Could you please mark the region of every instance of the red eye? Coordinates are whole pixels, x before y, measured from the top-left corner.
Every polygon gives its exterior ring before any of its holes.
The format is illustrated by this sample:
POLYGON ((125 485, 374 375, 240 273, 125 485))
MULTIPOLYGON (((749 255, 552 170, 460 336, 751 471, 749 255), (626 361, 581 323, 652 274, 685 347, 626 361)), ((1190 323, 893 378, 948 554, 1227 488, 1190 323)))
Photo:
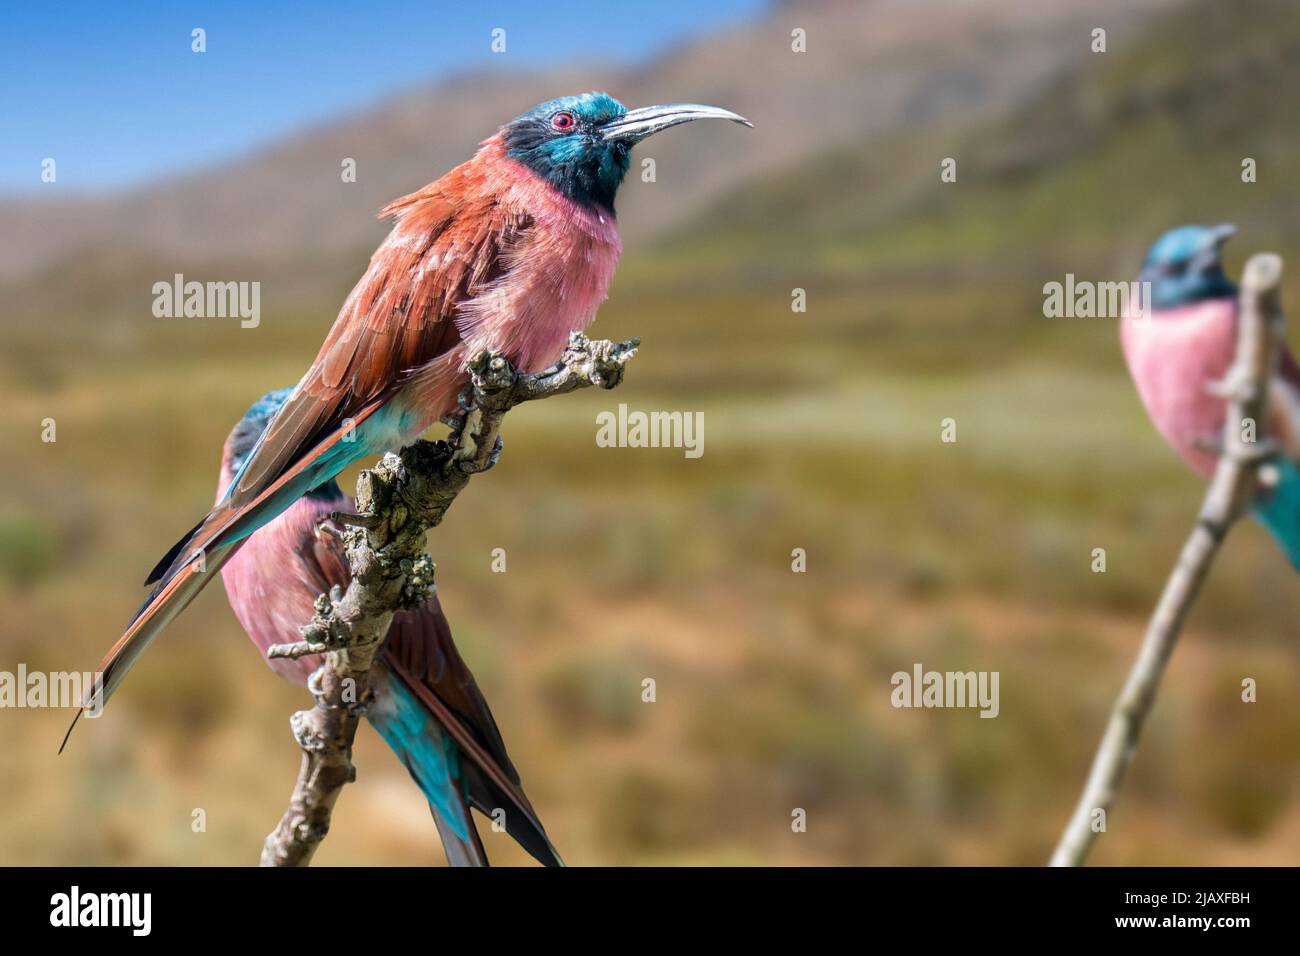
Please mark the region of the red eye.
POLYGON ((573 113, 566 111, 561 111, 553 115, 550 122, 555 130, 568 130, 573 128, 576 124, 576 119, 573 113))

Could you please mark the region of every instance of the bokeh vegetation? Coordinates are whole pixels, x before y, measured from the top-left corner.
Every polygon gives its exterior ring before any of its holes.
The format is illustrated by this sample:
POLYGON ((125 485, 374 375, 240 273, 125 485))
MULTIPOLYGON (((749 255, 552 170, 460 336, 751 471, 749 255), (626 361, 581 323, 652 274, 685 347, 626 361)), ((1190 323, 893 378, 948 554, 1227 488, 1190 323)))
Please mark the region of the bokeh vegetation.
MULTIPOLYGON (((534 803, 569 861, 596 864, 1042 863, 1066 817, 1160 586, 1194 515, 1202 489, 1157 439, 1127 379, 1113 322, 1043 318, 1041 284, 1065 277, 1126 280, 1157 233, 1180 222, 1236 221, 1230 272, 1253 250, 1278 249, 1290 266, 1285 302, 1300 307, 1300 141, 1293 110, 1300 79, 1300 22, 1283 2, 1253 26, 1229 4, 1205 3, 1152 24, 1138 43, 1094 60, 1023 110, 990 123, 869 139, 735 192, 683 231, 629 253, 593 333, 645 340, 624 387, 612 395, 578 394, 511 413, 502 463, 464 495, 429 543, 452 628, 491 702, 534 803), (891 709, 889 675, 918 661, 931 668, 1001 672, 1001 715, 891 709), (621 402, 636 408, 704 411, 706 454, 596 447, 595 413, 621 402), (958 158, 958 183, 938 183, 938 158, 958 158), (808 313, 790 312, 793 287, 808 289, 808 313), (942 418, 957 419, 958 442, 939 442, 942 418), (808 550, 808 573, 790 573, 794 547, 808 550), (808 810, 808 833, 790 832, 794 807, 808 810), (1242 184, 1240 163, 1257 159, 1259 182, 1242 184), (642 678, 656 678, 657 703, 640 702, 642 678), (1107 549, 1107 573, 1089 570, 1095 547, 1107 549), (496 547, 507 549, 507 573, 489 570, 496 547)), ((0 526, 0 660, 45 670, 90 668, 135 609, 142 573, 212 497, 221 440, 254 396, 298 378, 369 250, 340 263, 308 264, 281 285, 265 276, 262 327, 152 319, 145 290, 186 265, 108 256, 10 288, 0 368, 0 430, 8 453, 0 526), (41 444, 37 422, 56 419, 58 443, 41 444)), ((55 758, 64 713, 2 713, 0 861, 33 863, 249 863, 283 807, 298 760, 286 719, 305 697, 264 668, 213 586, 149 654, 100 721, 82 725, 64 757, 55 758), (207 811, 207 833, 191 832, 193 808, 207 811)), ((1172 664, 1139 757, 1094 860, 1112 864, 1294 863, 1300 850, 1300 663, 1295 652, 1300 581, 1256 525, 1232 534, 1172 664), (1259 681, 1259 703, 1240 703, 1242 678, 1259 681)), ((345 791, 320 863, 427 863, 441 858, 419 794, 374 734, 362 732, 358 783, 345 791)), ((523 860, 501 835, 484 834, 495 861, 523 860)))

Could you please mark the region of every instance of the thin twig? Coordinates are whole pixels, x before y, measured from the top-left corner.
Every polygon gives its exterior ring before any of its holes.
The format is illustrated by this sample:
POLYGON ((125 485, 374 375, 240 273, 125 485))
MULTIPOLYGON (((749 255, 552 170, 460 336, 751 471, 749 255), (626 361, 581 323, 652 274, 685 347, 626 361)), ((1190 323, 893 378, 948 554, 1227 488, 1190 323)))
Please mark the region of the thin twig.
POLYGON ((439 524, 452 502, 473 476, 490 468, 500 452, 499 432, 504 414, 515 405, 592 386, 610 389, 621 383, 624 366, 637 349, 638 341, 615 343, 574 334, 559 364, 536 374, 519 374, 503 356, 482 352, 467 362, 471 378, 470 393, 447 441, 421 441, 386 456, 373 468, 359 474, 355 515, 336 515, 334 519, 348 526, 343 538, 352 576, 348 588, 319 596, 312 621, 300 628, 303 641, 271 647, 267 656, 296 656, 328 649, 323 665, 310 678, 315 707, 293 714, 292 728, 304 754, 290 803, 276 829, 266 838, 261 859, 263 866, 306 866, 328 830, 330 815, 343 785, 356 778, 350 753, 358 721, 369 699, 369 670, 396 611, 422 606, 433 584, 434 563, 424 551, 426 530, 439 524))
POLYGON ((1104 831, 1115 796, 1136 749, 1141 729, 1154 703, 1160 680, 1186 619, 1225 536, 1250 503, 1260 483, 1259 467, 1277 452, 1270 440, 1250 440, 1268 434, 1265 420, 1269 386, 1279 358, 1284 328, 1280 301, 1281 259, 1272 253, 1252 256, 1244 271, 1238 314, 1236 358, 1223 382, 1208 386, 1228 400, 1221 454, 1194 527, 1168 579, 1126 683, 1113 708, 1080 799, 1051 858, 1052 866, 1080 866, 1099 833, 1104 831))

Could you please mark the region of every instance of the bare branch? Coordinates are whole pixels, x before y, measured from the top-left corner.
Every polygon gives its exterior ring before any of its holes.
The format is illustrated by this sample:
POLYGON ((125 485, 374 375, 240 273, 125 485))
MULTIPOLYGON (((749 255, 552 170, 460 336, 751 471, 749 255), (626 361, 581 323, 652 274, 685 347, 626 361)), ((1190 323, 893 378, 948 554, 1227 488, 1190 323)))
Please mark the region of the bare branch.
POLYGON ((304 757, 289 805, 276 829, 266 839, 260 860, 264 866, 306 866, 328 830, 331 811, 344 784, 356 778, 350 757, 358 720, 368 702, 370 666, 396 611, 422 606, 433 586, 434 564, 424 551, 426 531, 439 524, 449 507, 473 475, 490 469, 500 452, 500 429, 503 417, 515 405, 592 386, 610 389, 621 383, 624 367, 638 347, 638 340, 621 343, 590 340, 574 332, 560 362, 538 374, 519 374, 505 357, 482 351, 466 363, 472 379, 447 441, 420 441, 383 457, 375 467, 361 472, 357 482, 356 515, 336 514, 333 519, 348 526, 343 538, 352 576, 347 590, 319 596, 314 619, 301 628, 303 641, 271 647, 267 656, 290 657, 326 652, 324 664, 310 678, 315 707, 294 714, 291 723, 304 757))
POLYGON ((1137 746, 1141 730, 1154 702, 1160 679, 1186 619, 1225 536, 1250 503, 1261 484, 1267 486, 1271 467, 1266 463, 1277 451, 1271 441, 1248 442, 1246 422, 1254 422, 1250 435, 1267 435, 1266 420, 1268 389, 1279 359, 1284 332, 1280 295, 1282 260, 1274 254, 1252 256, 1245 269, 1238 312, 1237 349, 1234 363, 1223 381, 1209 386, 1228 400, 1221 454, 1194 527, 1168 579, 1126 683, 1113 708, 1080 799, 1050 860, 1052 866, 1081 866, 1098 832, 1094 822, 1106 819, 1137 746))

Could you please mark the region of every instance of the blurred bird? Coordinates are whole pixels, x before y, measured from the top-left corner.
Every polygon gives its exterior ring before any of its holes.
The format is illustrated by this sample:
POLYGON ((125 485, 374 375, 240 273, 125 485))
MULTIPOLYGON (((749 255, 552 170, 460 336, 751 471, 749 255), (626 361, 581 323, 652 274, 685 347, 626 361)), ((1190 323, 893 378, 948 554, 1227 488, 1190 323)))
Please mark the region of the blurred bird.
MULTIPOLYGON (((1208 387, 1225 378, 1236 356, 1237 288, 1222 271, 1222 246, 1236 231, 1234 225, 1184 226, 1166 232, 1151 246, 1138 278, 1150 284, 1149 317, 1134 303, 1121 321, 1121 341, 1126 360, 1140 396, 1156 428, 1180 456, 1206 481, 1214 472, 1226 411, 1226 400, 1208 387)), ((1300 569, 1300 425, 1300 367, 1284 345, 1276 376, 1270 385, 1268 426, 1282 453, 1277 458, 1280 482, 1255 502, 1255 514, 1272 533, 1293 565, 1300 569)))
POLYGON ((537 371, 559 360, 571 332, 585 328, 603 300, 621 250, 613 202, 629 165, 632 145, 655 133, 692 120, 718 118, 753 125, 735 113, 709 106, 678 104, 630 110, 604 93, 589 93, 548 101, 513 120, 484 142, 473 158, 422 189, 391 203, 380 213, 395 223, 346 301, 315 360, 263 432, 216 506, 160 560, 145 583, 155 586, 131 624, 102 661, 103 689, 86 706, 103 704, 148 644, 196 595, 250 534, 354 461, 406 445, 457 407, 457 396, 467 382, 466 359, 483 349, 502 353, 521 371, 537 371))
MULTIPOLYGON (((534 857, 546 865, 562 865, 523 790, 492 715, 470 671, 458 653, 437 597, 432 595, 419 610, 397 613, 371 673, 373 697, 365 714, 411 774, 428 801, 448 859, 452 866, 486 866, 488 861, 470 812, 471 805, 487 815, 502 809, 507 831, 534 857)), ((232 610, 264 657, 269 645, 297 640, 297 626, 311 620, 315 598, 335 585, 345 589, 350 578, 341 538, 321 530, 333 512, 351 512, 353 503, 332 479, 322 483, 248 538, 244 547, 224 564, 222 574, 232 610)), ((222 457, 218 501, 253 448, 264 428, 292 392, 287 388, 264 395, 250 409, 228 437, 222 457)), ((317 657, 266 660, 282 676, 303 686, 322 660, 317 657)))

